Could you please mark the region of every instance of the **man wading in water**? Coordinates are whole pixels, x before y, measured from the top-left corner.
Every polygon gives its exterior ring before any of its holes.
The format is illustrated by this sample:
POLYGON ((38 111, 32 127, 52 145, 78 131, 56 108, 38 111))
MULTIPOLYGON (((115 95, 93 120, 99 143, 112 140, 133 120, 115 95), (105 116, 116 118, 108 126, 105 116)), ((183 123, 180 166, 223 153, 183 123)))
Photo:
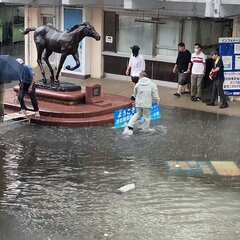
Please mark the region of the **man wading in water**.
POLYGON ((145 131, 149 131, 151 108, 152 110, 152 100, 153 98, 157 100, 157 104, 159 105, 160 103, 160 99, 157 86, 156 85, 152 80, 148 78, 146 73, 145 72, 141 72, 140 74, 140 78, 138 82, 135 86, 133 92, 133 97, 136 101, 134 102, 137 112, 133 115, 128 124, 125 128, 123 134, 126 135, 132 135, 134 126, 138 124, 139 119, 143 116, 144 121, 142 125, 142 130, 145 131))

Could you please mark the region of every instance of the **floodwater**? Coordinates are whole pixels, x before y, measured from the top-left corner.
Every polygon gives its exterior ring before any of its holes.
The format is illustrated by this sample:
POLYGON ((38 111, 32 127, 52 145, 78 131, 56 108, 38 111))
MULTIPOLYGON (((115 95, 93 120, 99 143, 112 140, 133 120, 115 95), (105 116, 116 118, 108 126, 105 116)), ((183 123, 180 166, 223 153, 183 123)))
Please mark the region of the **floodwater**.
POLYGON ((240 240, 240 178, 227 176, 190 176, 186 175, 178 176, 170 174, 164 161, 232 161, 239 165, 240 155, 240 122, 238 118, 175 108, 162 107, 162 119, 153 123, 153 127, 157 130, 155 134, 149 134, 137 132, 133 137, 123 137, 120 130, 115 130, 109 127, 83 128, 63 128, 18 124, 1 127, 0 132, 0 240, 100 240, 104 239, 125 240, 240 240), (135 183, 137 188, 124 194, 117 194, 116 189, 130 183, 135 183))

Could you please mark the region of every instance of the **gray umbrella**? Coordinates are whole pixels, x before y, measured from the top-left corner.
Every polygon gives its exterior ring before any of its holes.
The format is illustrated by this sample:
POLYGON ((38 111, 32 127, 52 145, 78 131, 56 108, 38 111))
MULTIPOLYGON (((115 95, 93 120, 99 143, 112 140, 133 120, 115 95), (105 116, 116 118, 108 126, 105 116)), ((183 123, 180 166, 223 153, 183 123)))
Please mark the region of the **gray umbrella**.
POLYGON ((15 58, 14 58, 9 55, 0 55, 0 83, 6 83, 10 82, 14 80, 21 80, 23 71, 23 66, 16 61, 15 58))

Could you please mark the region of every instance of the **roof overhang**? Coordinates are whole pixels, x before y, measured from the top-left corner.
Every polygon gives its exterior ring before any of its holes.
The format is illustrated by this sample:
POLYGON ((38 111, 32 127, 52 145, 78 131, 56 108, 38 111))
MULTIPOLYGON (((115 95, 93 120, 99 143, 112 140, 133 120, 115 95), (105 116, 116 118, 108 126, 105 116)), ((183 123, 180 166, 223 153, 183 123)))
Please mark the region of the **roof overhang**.
POLYGON ((23 1, 19 0, 0 0, 0 3, 10 4, 33 5, 59 5, 76 6, 97 7, 101 7, 105 9, 117 10, 134 11, 139 11, 153 13, 157 13, 161 15, 170 16, 193 17, 199 17, 206 18, 204 17, 217 18, 225 18, 240 15, 240 0, 27 0, 23 1))
POLYGON ((65 5, 78 6, 95 7, 109 8, 114 9, 123 9, 123 0, 62 0, 62 4, 65 5))
POLYGON ((36 6, 43 5, 61 5, 62 0, 0 0, 0 3, 2 3, 16 5, 38 5, 36 6))

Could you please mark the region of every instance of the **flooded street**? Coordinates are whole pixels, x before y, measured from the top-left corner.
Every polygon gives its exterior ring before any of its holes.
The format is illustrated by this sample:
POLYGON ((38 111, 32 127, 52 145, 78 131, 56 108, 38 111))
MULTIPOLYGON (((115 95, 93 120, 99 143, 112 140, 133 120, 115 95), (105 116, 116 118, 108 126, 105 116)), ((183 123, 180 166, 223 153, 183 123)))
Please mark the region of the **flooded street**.
POLYGON ((162 120, 154 121, 152 125, 157 131, 153 134, 149 134, 137 132, 131 137, 124 137, 121 133, 123 129, 115 130, 110 127, 82 128, 63 128, 18 124, 1 127, 0 134, 0 240, 6 240, 78 240, 99 240, 103 239, 124 240, 235 240, 240 238, 240 177, 209 175, 196 176, 187 174, 183 175, 170 174, 166 161, 231 161, 239 167, 240 161, 240 123, 239 118, 176 108, 162 107, 162 120), (137 188, 124 194, 117 194, 116 189, 130 183, 135 183, 137 188))

